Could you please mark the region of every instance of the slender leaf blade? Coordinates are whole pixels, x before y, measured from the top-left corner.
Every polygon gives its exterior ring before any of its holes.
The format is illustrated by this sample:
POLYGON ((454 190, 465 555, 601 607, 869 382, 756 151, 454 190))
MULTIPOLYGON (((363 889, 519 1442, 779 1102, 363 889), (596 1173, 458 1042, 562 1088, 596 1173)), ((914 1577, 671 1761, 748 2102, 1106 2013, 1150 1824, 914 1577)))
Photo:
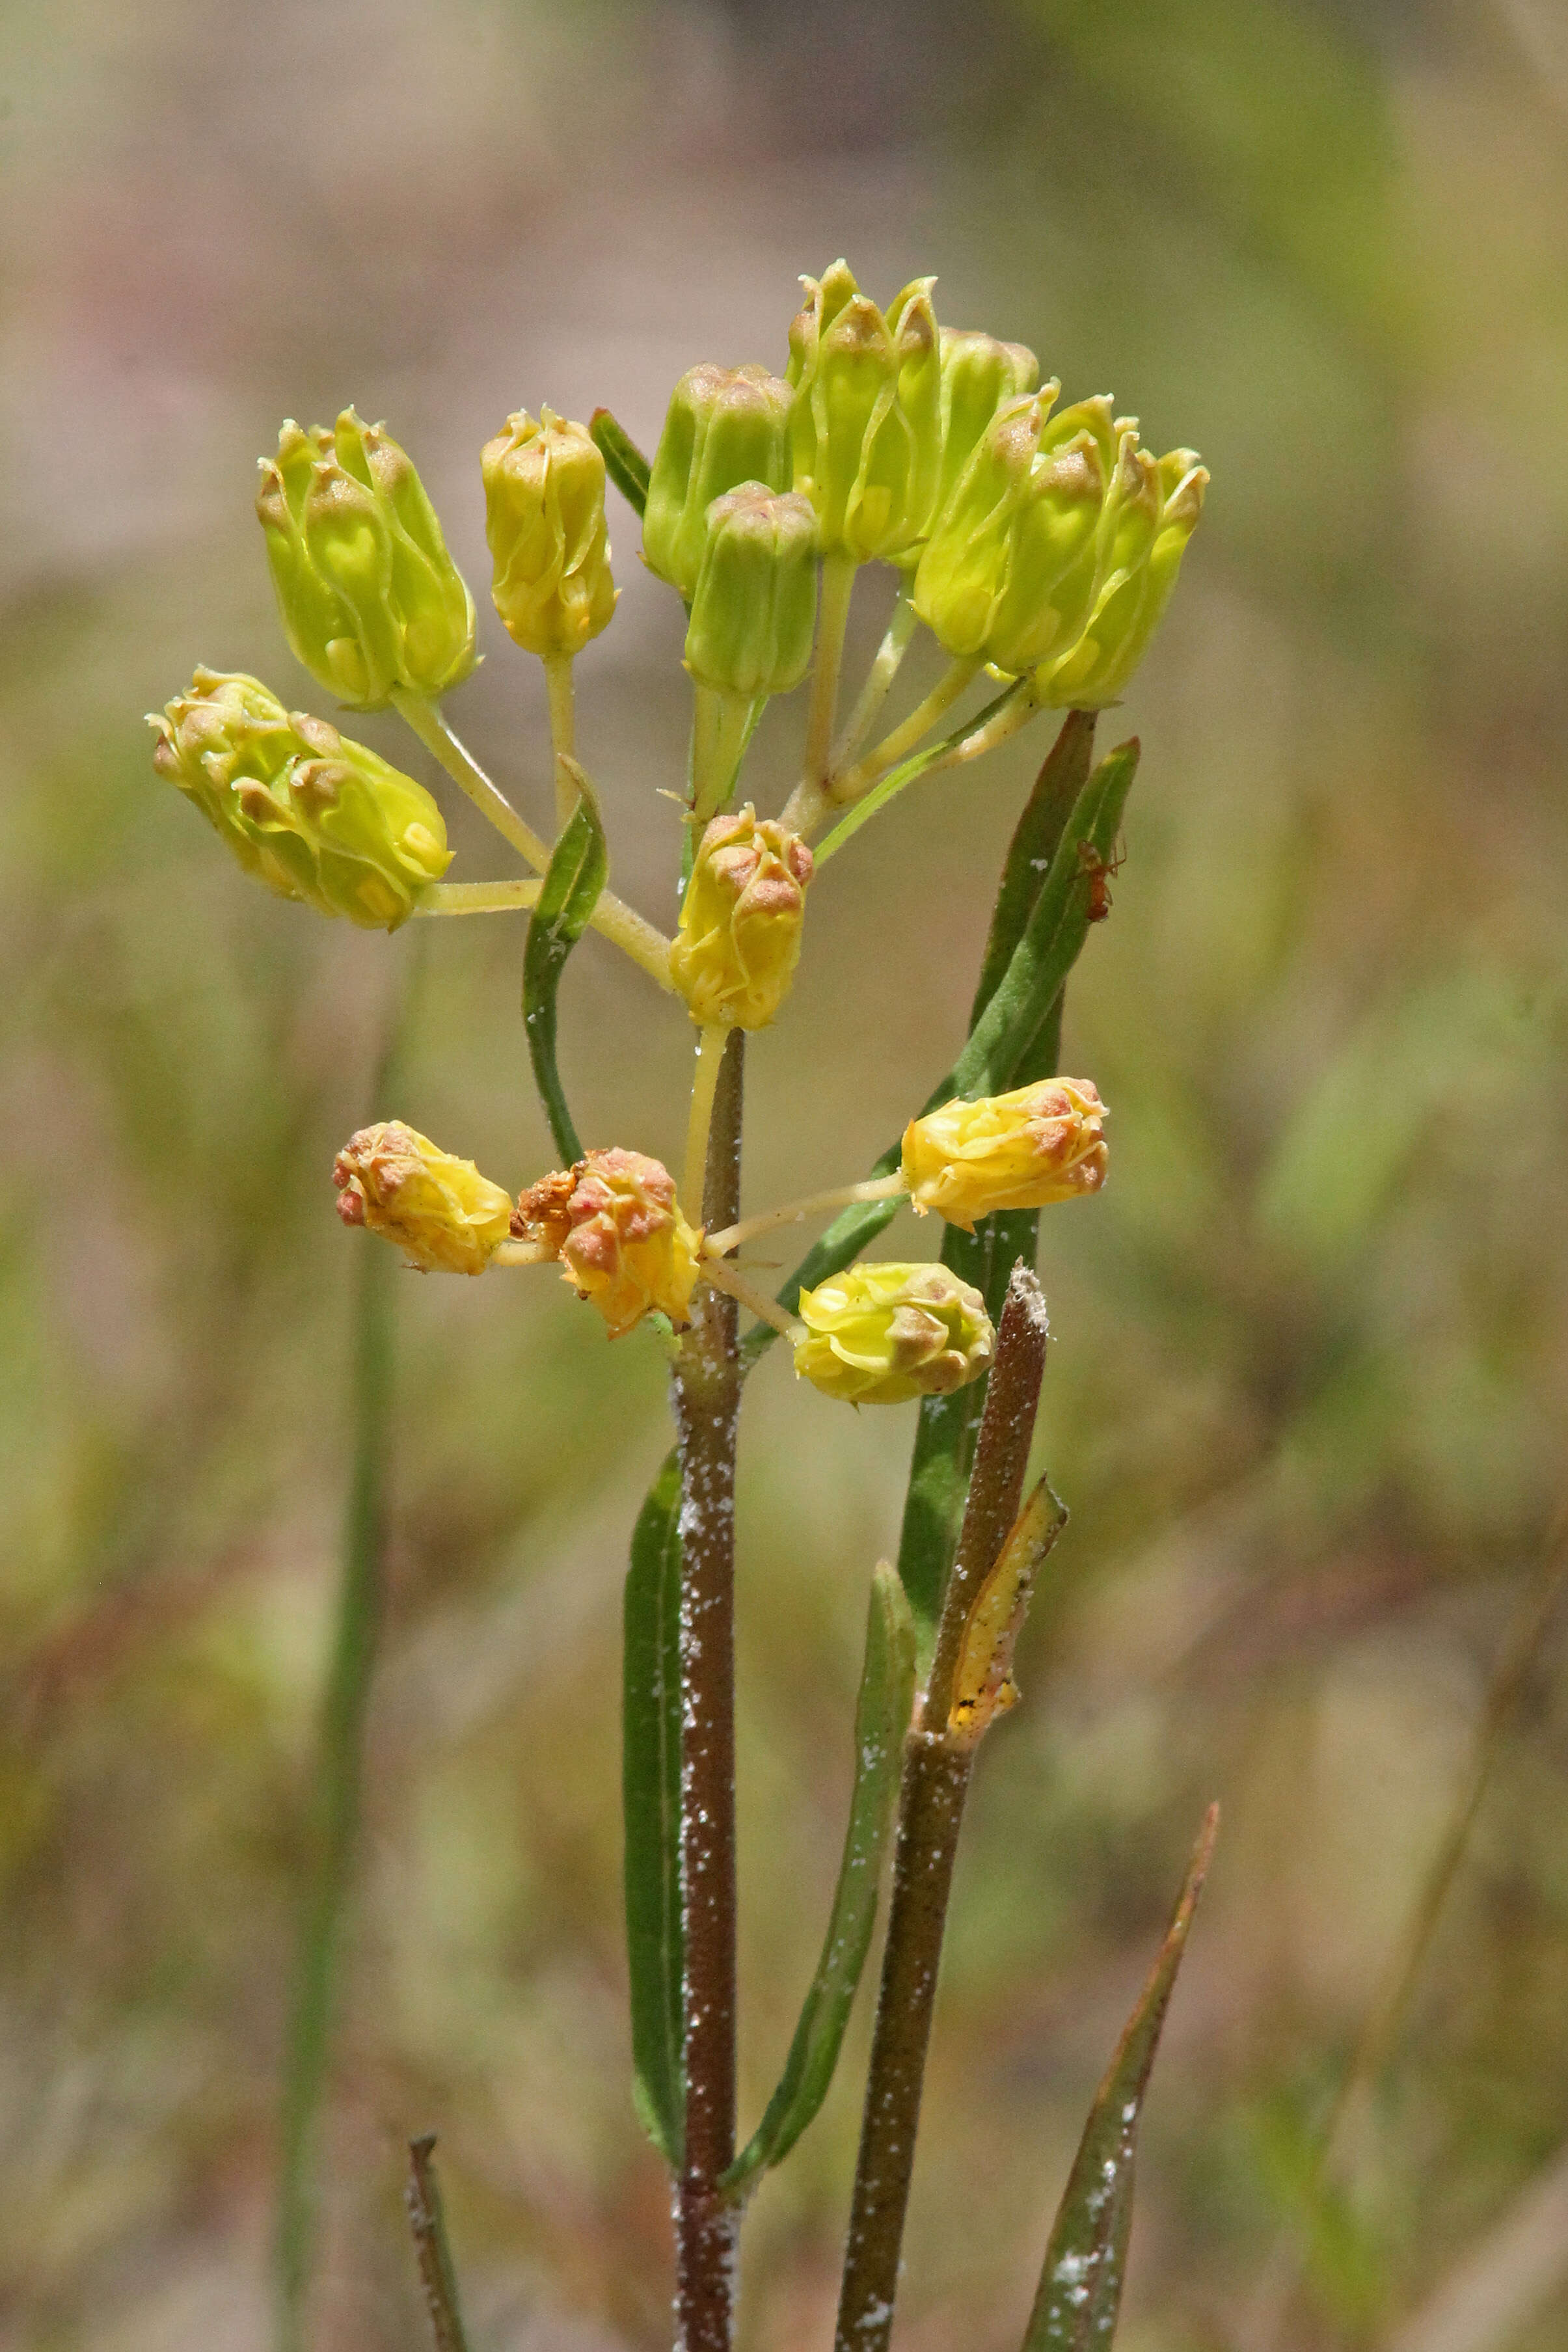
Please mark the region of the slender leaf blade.
POLYGON ((524 957, 522 1003, 525 1032, 535 1084, 563 1163, 568 1166, 583 1157, 583 1148, 564 1097, 557 1066, 557 993, 565 961, 587 926, 607 878, 608 858, 604 829, 595 798, 578 770, 579 799, 554 847, 529 925, 524 957))
POLYGON ((589 433, 604 457, 607 474, 641 520, 645 512, 650 478, 649 462, 607 408, 600 406, 592 413, 589 433))
POLYGON ((881 1561, 874 1572, 868 1618, 866 1649, 856 1716, 856 1773, 846 1843, 821 1955, 779 2082, 755 2135, 722 2180, 726 2190, 737 2191, 763 2168, 780 2163, 820 2109, 833 2075, 874 1929, 883 1862, 897 1800, 902 1742, 911 1719, 915 1685, 914 1628, 902 1587, 892 1566, 881 1561))
POLYGON ((1074 810, 1089 780, 1096 725, 1094 712, 1070 711, 1042 766, 1013 834, 1004 865, 969 1024, 973 1032, 1005 976, 1074 810))
POLYGON ((679 1521, 680 1486, 679 1456, 672 1451, 660 1468, 636 1522, 625 1591, 623 1667, 623 1751, 624 1885, 634 2067, 634 2096, 643 2126, 673 2168, 679 2168, 683 2141, 685 2100, 682 2002, 683 1927, 680 1881, 680 1717, 679 1631, 681 1557, 679 1521))
POLYGON ((1051 2234, 1022 2352, 1104 2352, 1112 2343, 1120 2308, 1132 2209, 1137 2132, 1160 2035, 1217 1832, 1218 1808, 1211 1805, 1192 1855, 1186 1878, 1160 1953, 1096 2095, 1051 2234))

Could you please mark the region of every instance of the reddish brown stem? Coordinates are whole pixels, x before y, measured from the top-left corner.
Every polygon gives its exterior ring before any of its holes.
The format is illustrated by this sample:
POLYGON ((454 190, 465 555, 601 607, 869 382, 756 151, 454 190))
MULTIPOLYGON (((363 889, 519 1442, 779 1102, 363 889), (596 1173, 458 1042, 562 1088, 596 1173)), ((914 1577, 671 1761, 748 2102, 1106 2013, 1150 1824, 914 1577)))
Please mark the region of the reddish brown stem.
MULTIPOLYGON (((734 1468, 741 1387, 735 1301, 705 1285, 694 1296, 692 1324, 677 1360, 672 1392, 681 1459, 681 1867, 685 1950, 683 2053, 686 2081, 684 2158, 676 2194, 679 2352, 731 2352, 736 2211, 718 2187, 735 2153, 736 2020, 733 1653, 734 1468)), ((703 1221, 710 1229, 738 1219, 743 1040, 737 1031, 725 1047, 713 1108, 703 1201, 703 1221)))

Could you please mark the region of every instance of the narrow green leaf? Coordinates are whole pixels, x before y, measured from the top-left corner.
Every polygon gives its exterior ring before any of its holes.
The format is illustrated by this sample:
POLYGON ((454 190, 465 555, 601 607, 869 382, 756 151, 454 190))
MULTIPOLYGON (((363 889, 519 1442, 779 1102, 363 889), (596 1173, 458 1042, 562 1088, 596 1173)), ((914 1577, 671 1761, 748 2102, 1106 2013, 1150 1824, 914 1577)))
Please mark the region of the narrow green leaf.
POLYGON ((633 1535, 624 1604, 623 1748, 624 1882, 636 2105, 644 2126, 673 2168, 679 2168, 683 2143, 685 2103, 682 2000, 683 1933, 680 1884, 680 1736, 679 1635, 680 1567, 679 1458, 668 1455, 642 1507, 633 1535))
POLYGON ((604 457, 607 474, 641 520, 645 512, 650 478, 650 464, 607 408, 600 406, 592 413, 589 433, 604 457))
POLYGON ((953 1092, 973 1098, 1009 1088, 1045 1025, 1089 934, 1089 883, 1080 852, 1087 847, 1106 865, 1110 863, 1140 756, 1134 738, 1109 753, 1095 768, 1072 810, 1017 944, 952 1073, 953 1092))
POLYGON ((603 825, 590 786, 578 770, 579 799, 555 845, 529 924, 524 959, 522 1004, 525 1031, 536 1087, 563 1164, 569 1166, 583 1156, 583 1148, 566 1104, 557 1067, 557 992, 565 961, 588 924, 607 877, 608 858, 603 825))
POLYGON ((830 2084, 873 1933, 882 1866, 897 1800, 902 1743, 911 1717, 915 1684, 913 1625, 901 1585, 891 1565, 882 1561, 874 1571, 868 1619, 866 1650, 856 1717, 856 1772, 847 1832, 824 1945, 781 2077, 755 2135, 724 2177, 722 2187, 737 2192, 763 2168, 779 2164, 819 2110, 830 2084))
POLYGON ((1072 814, 1089 779, 1096 724, 1094 712, 1069 711, 1041 768, 1015 829, 1005 861, 969 1025, 973 1032, 1006 972, 1072 814))
POLYGON ((1185 1881, 1162 1949, 1096 2095, 1051 2234, 1022 2352, 1104 2352, 1112 2344, 1120 2306, 1131 2218, 1137 2134, 1144 2098, 1167 2008, 1217 1833, 1218 1808, 1211 1805, 1194 1847, 1185 1881))

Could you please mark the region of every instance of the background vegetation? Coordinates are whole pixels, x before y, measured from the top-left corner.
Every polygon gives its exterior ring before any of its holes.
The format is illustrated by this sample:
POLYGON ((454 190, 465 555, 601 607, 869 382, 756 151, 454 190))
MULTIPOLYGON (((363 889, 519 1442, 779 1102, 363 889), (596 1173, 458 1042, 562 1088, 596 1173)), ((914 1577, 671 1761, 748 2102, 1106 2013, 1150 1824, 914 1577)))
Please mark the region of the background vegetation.
MULTIPOLYGON (((1068 1063, 1113 1106, 1113 1180, 1102 1200, 1046 1219, 1042 1268, 1056 1328, 1041 1447, 1076 1519, 1020 1662, 1027 1701, 986 1752, 963 1859, 921 2157, 901 2339, 911 2352, 1013 2352, 1049 2212, 1095 2078, 1157 1935, 1205 1800, 1226 1811, 1219 1862, 1167 2034, 1146 2137, 1125 2352, 1262 2352, 1271 2251, 1302 2209, 1313 2137, 1465 1783, 1489 1677, 1568 1482, 1568 44, 1550 0, 101 0, 6 10, 0 54, 0 2341, 8 2352, 248 2352, 265 2343, 275 2085, 342 1494, 353 1252, 331 1211, 333 1148, 366 1110, 397 965, 415 945, 329 927, 246 883, 152 772, 142 714, 200 660, 254 670, 308 704, 250 517, 252 462, 289 415, 329 416, 351 398, 407 443, 479 593, 489 660, 452 708, 537 817, 549 801, 542 681, 489 614, 477 451, 510 408, 612 405, 646 443, 674 377, 695 359, 781 362, 799 271, 845 253, 882 298, 919 268, 940 272, 939 313, 1029 341, 1072 395, 1109 389, 1157 446, 1196 446, 1215 475, 1172 620, 1135 683, 1142 772, 1112 919, 1091 944, 1068 1005, 1068 1063)), ((421 2341, 401 2231, 402 2139, 439 2133, 476 2341, 508 2352, 640 2352, 667 2341, 668 2214, 631 2108, 618 1943, 618 1584, 636 1500, 665 1445, 661 1365, 542 1280, 397 1284, 396 1522, 384 1665, 373 1706, 369 1822, 331 2118, 322 2352, 405 2352, 421 2341)), ((1309 2293, 1286 2315, 1290 2345, 1547 2352, 1568 2336, 1568 1692, 1562 1622, 1550 1626, 1490 1749, 1492 1773, 1406 2025, 1308 2236, 1309 2293), (1461 2260, 1481 2263, 1481 2333, 1441 2336, 1428 2304, 1461 2260)), ((837 1856, 866 1573, 894 1538, 912 1414, 851 1415, 795 1390, 781 1357, 752 1391, 743 1445, 741 1654, 744 2055, 754 2117, 813 1961, 837 1856)), ((753 1203, 858 1174, 950 1058, 968 1004, 992 878, 1030 768, 1021 748, 910 794, 833 866, 787 1017, 751 1059, 753 1203)), ((581 743, 610 819, 617 887, 667 919, 685 758, 676 600, 639 571, 629 515, 612 514, 624 597, 579 668, 581 743)), ((517 1009, 521 922, 441 926, 426 941, 400 1109, 517 1184, 547 1163, 517 1009)), ((563 1066, 588 1139, 678 1152, 686 1022, 590 940, 565 989, 563 1066)), ((830 2329, 865 2020, 826 2108, 788 2169, 763 2189, 750 2238, 749 2352, 824 2343, 830 2329)), ((782 793, 800 717, 788 706, 760 745, 759 781, 782 793)), ((481 826, 452 811, 468 875, 501 872, 481 826)), ((362 730, 405 765, 395 720, 362 730)))

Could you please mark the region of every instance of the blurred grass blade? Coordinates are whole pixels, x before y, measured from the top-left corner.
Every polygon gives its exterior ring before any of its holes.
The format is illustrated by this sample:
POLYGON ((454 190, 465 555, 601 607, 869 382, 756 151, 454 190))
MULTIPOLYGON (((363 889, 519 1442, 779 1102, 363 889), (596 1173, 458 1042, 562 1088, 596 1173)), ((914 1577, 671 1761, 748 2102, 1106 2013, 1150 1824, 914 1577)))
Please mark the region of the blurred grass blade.
POLYGON ((828 2090, 871 1939, 884 1857, 896 1803, 902 1742, 911 1717, 915 1684, 913 1625, 900 1582, 889 1563, 881 1562, 873 1573, 864 1663, 856 1716, 856 1771, 848 1828, 824 1946, 781 2078, 755 2135, 723 2179, 726 2189, 738 2190, 763 2168, 780 2163, 817 2113, 828 2090))
POLYGON ((409 2142, 409 2174, 405 2190, 405 2206, 423 2284, 435 2352, 468 2352, 456 2278, 433 2160, 435 2135, 426 2135, 409 2142))
MULTIPOLYGON (((380 1629, 395 1370, 394 1280, 397 1272, 389 1251, 362 1245, 353 1275, 349 1352, 353 1421, 352 1467, 343 1522, 336 1615, 317 1747, 312 1801, 312 1853, 297 1944, 281 2093, 275 2248, 279 2352, 301 2352, 306 2340, 306 2309, 318 2232, 318 2144, 321 2107, 330 2072, 338 1957, 353 1878, 362 1806, 364 1728, 380 1629)), ((413 1018, 426 941, 416 936, 403 970, 370 1093, 368 1116, 384 1117, 395 1090, 413 1018)))
POLYGON ((681 2163, 685 2101, 682 2001, 683 1938, 679 1847, 680 1750, 679 1631, 680 1568, 679 1457, 668 1454, 642 1507, 633 1535, 624 1607, 623 1745, 624 1883, 636 2105, 646 2130, 674 2169, 681 2163))
POLYGON ((1185 1881, 1163 1945, 1097 2094, 1051 2234, 1022 2352, 1102 2352, 1112 2341, 1120 2307, 1131 2218, 1137 2132, 1160 2034, 1217 1832, 1218 1808, 1211 1805, 1194 1847, 1185 1881))
POLYGON ((606 472, 640 519, 645 514, 650 478, 649 463, 607 408, 601 406, 593 411, 589 430, 605 460, 606 472))
POLYGON ((597 805, 585 778, 576 771, 581 795, 554 847, 528 929, 524 960, 522 1003, 526 1038, 535 1082, 563 1165, 569 1166, 583 1157, 583 1148, 564 1099, 557 1066, 557 992, 564 963, 589 922, 608 875, 607 849, 597 805))

